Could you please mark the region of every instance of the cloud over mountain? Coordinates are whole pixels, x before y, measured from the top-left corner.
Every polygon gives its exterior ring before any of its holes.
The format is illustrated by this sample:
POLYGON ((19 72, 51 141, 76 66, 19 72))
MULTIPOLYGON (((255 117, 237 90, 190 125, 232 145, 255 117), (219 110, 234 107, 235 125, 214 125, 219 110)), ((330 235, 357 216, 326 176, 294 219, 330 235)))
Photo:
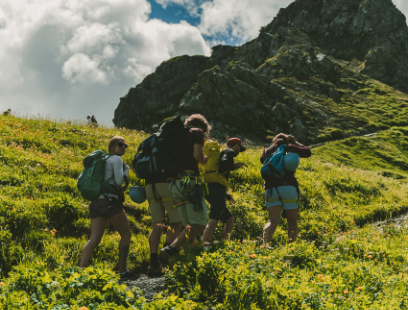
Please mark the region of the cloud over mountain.
POLYGON ((185 54, 210 54, 210 49, 198 29, 185 22, 171 25, 156 19, 148 19, 152 8, 146 0, 68 0, 16 1, 0 0, 0 82, 2 86, 0 90, 0 109, 17 109, 24 113, 50 113, 57 116, 82 118, 87 114, 97 114, 99 120, 110 125, 114 109, 121 95, 130 87, 138 83, 163 61, 175 56, 185 54))

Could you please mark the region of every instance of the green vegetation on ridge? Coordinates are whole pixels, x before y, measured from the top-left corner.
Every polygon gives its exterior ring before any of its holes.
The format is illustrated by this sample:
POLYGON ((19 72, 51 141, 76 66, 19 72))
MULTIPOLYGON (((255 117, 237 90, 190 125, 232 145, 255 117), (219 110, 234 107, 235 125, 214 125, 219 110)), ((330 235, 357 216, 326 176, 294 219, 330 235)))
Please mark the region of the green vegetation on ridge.
MULTIPOLYGON (((26 119, 0 116, 0 278, 0 309, 111 309, 379 309, 406 309, 408 293, 406 279, 408 254, 405 227, 386 226, 382 232, 367 224, 408 210, 405 161, 408 127, 396 127, 383 131, 373 138, 350 138, 313 149, 314 155, 311 159, 303 160, 297 174, 301 190, 303 207, 299 216, 299 241, 286 246, 286 220, 282 220, 269 247, 262 248, 255 242, 261 234, 267 219, 263 193, 263 182, 259 174, 261 149, 251 149, 239 156, 248 165, 247 169, 233 172, 229 182, 237 204, 228 206, 237 221, 232 234, 233 242, 216 244, 184 253, 171 266, 165 278, 169 291, 147 305, 137 289, 127 290, 125 285, 119 285, 114 273, 120 236, 110 228, 93 255, 90 267, 83 270, 76 267, 83 247, 90 233, 87 203, 80 197, 76 187, 76 178, 82 170, 81 160, 94 149, 106 149, 109 139, 116 134, 123 136, 129 146, 124 161, 130 164, 138 145, 146 136, 136 131, 119 129, 91 128, 79 125, 71 125, 40 119, 26 119)), ((148 266, 149 254, 147 238, 151 224, 147 203, 136 205, 127 197, 126 209, 133 234, 128 267, 144 272, 148 266)), ((132 171, 131 184, 140 184, 132 171)), ((221 239, 220 229, 214 237, 221 239)))

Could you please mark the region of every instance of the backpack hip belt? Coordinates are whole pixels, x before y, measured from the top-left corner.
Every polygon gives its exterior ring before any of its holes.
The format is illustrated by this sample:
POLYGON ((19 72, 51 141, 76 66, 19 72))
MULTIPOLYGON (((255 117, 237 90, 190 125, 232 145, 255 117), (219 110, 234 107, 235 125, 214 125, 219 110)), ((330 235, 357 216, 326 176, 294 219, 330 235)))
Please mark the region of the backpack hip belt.
POLYGON ((172 191, 172 187, 176 185, 176 188, 183 197, 184 199, 172 206, 175 208, 188 203, 194 203, 194 210, 197 211, 202 210, 202 199, 209 193, 207 184, 203 182, 200 176, 193 171, 186 171, 176 176, 175 180, 180 180, 180 184, 181 188, 178 188, 174 181, 170 185, 170 194, 172 191), (190 188, 190 181, 194 181, 195 185, 193 189, 190 188))
MULTIPOLYGON (((266 199, 267 202, 275 202, 279 201, 283 203, 297 203, 299 208, 302 207, 302 204, 300 200, 300 196, 298 192, 298 198, 294 199, 282 199, 277 188, 275 188, 279 197, 280 198, 275 199, 269 198, 266 199)), ((272 194, 273 189, 272 187, 271 196, 272 194)))

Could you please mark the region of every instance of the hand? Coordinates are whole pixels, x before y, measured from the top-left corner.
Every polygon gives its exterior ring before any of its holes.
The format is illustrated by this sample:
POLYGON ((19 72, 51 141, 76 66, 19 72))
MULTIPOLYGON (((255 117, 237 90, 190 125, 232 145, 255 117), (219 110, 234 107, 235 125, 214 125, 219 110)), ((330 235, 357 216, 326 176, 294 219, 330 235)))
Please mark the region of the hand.
POLYGON ((245 167, 246 167, 246 164, 242 162, 238 162, 240 163, 236 163, 234 164, 235 170, 245 167))
POLYGON ((289 143, 294 144, 296 144, 296 138, 292 135, 288 135, 288 138, 287 136, 289 143))
POLYGON ((233 198, 232 194, 228 193, 226 193, 226 198, 230 203, 235 204, 236 202, 233 198))
POLYGON ((208 162, 208 156, 206 155, 204 155, 204 158, 202 162, 201 163, 204 167, 208 162))

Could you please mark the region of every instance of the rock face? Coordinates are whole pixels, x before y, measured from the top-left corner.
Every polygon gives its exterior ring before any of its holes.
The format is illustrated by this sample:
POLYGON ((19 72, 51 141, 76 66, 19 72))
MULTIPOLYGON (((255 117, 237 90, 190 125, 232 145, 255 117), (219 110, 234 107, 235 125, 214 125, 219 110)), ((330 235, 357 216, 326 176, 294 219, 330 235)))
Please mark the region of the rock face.
POLYGON ((154 131, 165 119, 178 114, 202 113, 213 125, 212 137, 223 141, 226 136, 237 135, 255 143, 262 143, 269 137, 280 132, 292 133, 301 141, 307 143, 333 139, 349 135, 369 132, 392 125, 406 124, 397 116, 401 110, 391 108, 391 101, 402 109, 407 107, 407 96, 401 92, 408 92, 408 29, 405 17, 390 0, 298 0, 281 10, 270 24, 261 28, 257 38, 239 47, 225 46, 214 46, 211 57, 197 56, 181 56, 162 63, 156 71, 122 97, 113 121, 116 126, 149 131, 154 131))

